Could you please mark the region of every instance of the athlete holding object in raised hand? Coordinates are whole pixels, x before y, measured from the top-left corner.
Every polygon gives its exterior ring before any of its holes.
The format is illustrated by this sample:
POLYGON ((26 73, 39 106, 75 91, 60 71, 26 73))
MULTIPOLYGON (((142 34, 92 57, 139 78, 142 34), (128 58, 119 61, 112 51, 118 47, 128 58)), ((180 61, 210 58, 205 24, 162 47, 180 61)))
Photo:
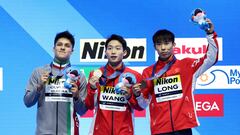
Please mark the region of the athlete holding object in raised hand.
POLYGON ((144 69, 142 74, 144 81, 133 86, 133 93, 136 93, 138 102, 141 107, 146 108, 149 104, 151 135, 192 135, 192 130, 190 129, 199 125, 195 108, 194 98, 193 93, 195 86, 196 81, 198 77, 217 62, 218 56, 218 49, 217 36, 214 31, 214 27, 212 22, 208 19, 205 20, 209 24, 210 28, 205 30, 207 34, 208 48, 206 54, 202 57, 198 59, 189 58, 185 58, 181 60, 176 59, 173 53, 173 49, 175 45, 174 41, 175 37, 171 31, 167 30, 159 30, 153 35, 153 39, 154 47, 158 54, 159 55, 158 60, 156 63, 144 69))

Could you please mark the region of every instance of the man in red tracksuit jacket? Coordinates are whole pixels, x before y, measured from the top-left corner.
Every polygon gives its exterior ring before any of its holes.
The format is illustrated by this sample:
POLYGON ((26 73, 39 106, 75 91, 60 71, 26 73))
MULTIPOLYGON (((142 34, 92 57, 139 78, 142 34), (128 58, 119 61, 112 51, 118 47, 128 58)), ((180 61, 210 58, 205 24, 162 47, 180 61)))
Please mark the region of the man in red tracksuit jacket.
POLYGON ((192 135, 192 128, 198 126, 199 124, 196 113, 195 104, 193 93, 196 81, 199 76, 213 65, 216 63, 218 54, 218 44, 216 40, 217 36, 213 29, 213 24, 208 18, 206 22, 210 25, 210 29, 206 30, 207 36, 208 46, 206 54, 202 57, 198 59, 189 58, 185 58, 181 60, 176 59, 173 53, 173 49, 175 45, 174 38, 174 34, 167 30, 160 30, 156 32, 153 36, 153 41, 155 49, 158 52, 159 58, 157 62, 143 70, 143 83, 137 84, 133 86, 133 92, 136 93, 138 102, 141 107, 144 108, 149 104, 151 134, 156 135, 192 135))
POLYGON ((131 91, 131 85, 141 82, 141 74, 125 66, 122 61, 123 57, 127 54, 127 45, 125 40, 120 36, 115 34, 108 38, 105 45, 106 50, 105 52, 108 59, 108 63, 104 66, 97 70, 91 72, 89 76, 89 80, 87 86, 88 91, 85 103, 88 109, 95 109, 95 113, 93 123, 89 134, 98 135, 134 135, 134 120, 133 109, 143 110, 138 105, 135 96, 131 91))

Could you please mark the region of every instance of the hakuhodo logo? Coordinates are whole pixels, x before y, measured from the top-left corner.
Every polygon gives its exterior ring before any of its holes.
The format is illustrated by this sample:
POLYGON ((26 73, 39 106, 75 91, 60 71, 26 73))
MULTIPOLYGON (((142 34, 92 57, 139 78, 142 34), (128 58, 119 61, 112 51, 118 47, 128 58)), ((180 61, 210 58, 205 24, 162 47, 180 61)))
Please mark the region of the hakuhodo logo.
MULTIPOLYGON (((175 55, 178 59, 182 59, 187 57, 194 58, 199 58, 203 56, 206 53, 207 49, 208 43, 206 38, 176 38, 175 41, 176 45, 173 50, 175 55)), ((219 61, 223 60, 222 55, 222 38, 217 38, 219 48, 218 59, 219 61)), ((158 55, 156 51, 155 56, 155 60, 157 61, 158 59, 158 55)))
MULTIPOLYGON (((106 62, 107 60, 105 54, 105 43, 106 39, 80 39, 80 62, 106 62)), ((127 55, 124 57, 124 61, 129 62, 145 62, 146 60, 146 38, 128 38, 127 40, 126 38, 127 46, 127 55)))

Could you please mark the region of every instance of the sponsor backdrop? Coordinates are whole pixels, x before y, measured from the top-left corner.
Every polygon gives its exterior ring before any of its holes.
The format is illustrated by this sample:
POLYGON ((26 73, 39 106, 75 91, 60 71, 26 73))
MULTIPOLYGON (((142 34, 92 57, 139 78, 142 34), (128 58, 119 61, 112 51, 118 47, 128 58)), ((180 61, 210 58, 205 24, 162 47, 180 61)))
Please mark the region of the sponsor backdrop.
MULTIPOLYGON (((68 30, 74 34, 76 39, 76 46, 71 60, 73 65, 79 66, 87 77, 90 71, 106 63, 104 51, 105 38, 114 33, 122 35, 127 39, 128 45, 128 54, 125 59, 126 65, 141 72, 144 67, 153 64, 157 58, 151 39, 154 32, 159 29, 169 29, 175 33, 177 46, 174 51, 179 59, 186 57, 201 57, 206 51, 207 43, 205 37, 205 33, 189 21, 192 10, 199 7, 205 10, 208 16, 214 23, 219 36, 218 40, 220 45, 219 62, 200 77, 198 79, 195 92, 196 104, 196 109, 200 119, 201 126, 193 129, 194 135, 224 135, 228 134, 235 135, 239 134, 240 130, 239 126, 240 112, 238 103, 240 102, 240 67, 239 52, 240 48, 238 43, 239 35, 237 31, 240 29, 240 19, 239 15, 240 9, 240 3, 238 0, 224 1, 210 0, 212 1, 197 1, 191 0, 185 1, 171 0, 153 0, 145 1, 133 0, 111 1, 107 0, 103 1, 57 0, 48 1, 12 0, 0 0, 0 38, 1 36, 0 54, 0 134, 7 134, 14 135, 18 134, 27 135, 33 135, 36 127, 36 105, 30 109, 24 106, 23 99, 26 83, 31 73, 34 68, 51 62, 53 55, 53 40, 57 32, 68 30)), ((135 127, 136 135, 146 135, 150 134, 149 123, 149 111, 143 111, 141 112, 135 112, 135 127)), ((89 111, 85 115, 80 117, 80 129, 81 135, 87 135, 92 120, 93 112, 89 111)))

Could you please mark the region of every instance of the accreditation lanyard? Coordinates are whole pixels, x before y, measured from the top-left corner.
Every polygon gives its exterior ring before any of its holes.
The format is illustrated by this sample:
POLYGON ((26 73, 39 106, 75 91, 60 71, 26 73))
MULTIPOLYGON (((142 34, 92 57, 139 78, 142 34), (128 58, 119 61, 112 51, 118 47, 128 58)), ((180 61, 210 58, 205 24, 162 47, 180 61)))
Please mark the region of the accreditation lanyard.
POLYGON ((107 65, 104 66, 104 71, 103 75, 100 79, 99 81, 100 85, 104 86, 105 84, 106 86, 107 80, 109 80, 113 79, 117 77, 121 74, 122 74, 125 69, 125 65, 123 64, 121 69, 114 72, 114 73, 109 76, 107 74, 107 65))
POLYGON ((147 79, 148 80, 152 80, 157 78, 161 76, 175 63, 176 59, 175 55, 174 57, 173 55, 173 59, 168 63, 156 74, 154 74, 156 69, 157 63, 154 64, 152 73, 152 77, 147 79))
MULTIPOLYGON (((67 66, 66 65, 62 71, 61 69, 61 65, 60 67, 60 71, 55 78, 58 80, 59 79, 65 74, 67 69, 72 66, 71 65, 70 62, 67 66)), ((52 69, 54 65, 53 62, 50 63, 51 71, 49 74, 50 77, 53 77, 54 76, 52 72, 52 69)))

